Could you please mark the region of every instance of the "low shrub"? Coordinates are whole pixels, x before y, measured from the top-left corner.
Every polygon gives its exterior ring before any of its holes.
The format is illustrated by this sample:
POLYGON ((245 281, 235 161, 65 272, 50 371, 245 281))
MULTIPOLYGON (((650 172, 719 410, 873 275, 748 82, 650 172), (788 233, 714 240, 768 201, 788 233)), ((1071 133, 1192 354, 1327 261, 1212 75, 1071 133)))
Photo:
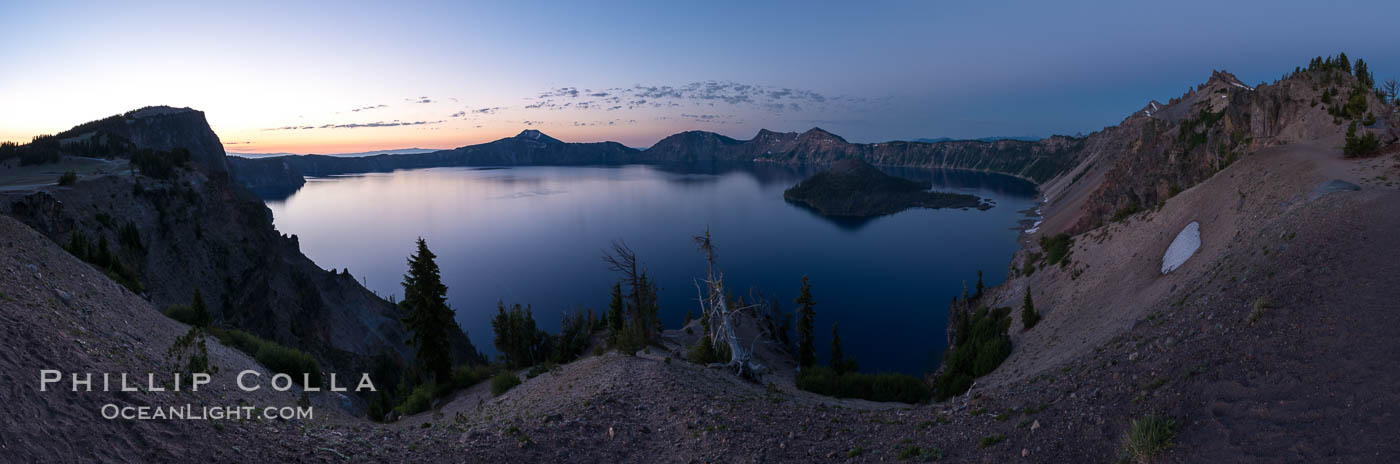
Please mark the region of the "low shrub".
POLYGON ((1045 254, 1045 259, 1048 265, 1067 264, 1073 242, 1072 238, 1066 233, 1061 233, 1051 237, 1041 237, 1039 242, 1045 254))
POLYGON ((687 359, 692 362, 699 364, 726 363, 730 361, 731 355, 728 344, 714 345, 708 336, 702 336, 699 342, 691 346, 687 353, 687 359))
POLYGON ((493 396, 499 396, 505 393, 514 387, 520 385, 522 382, 518 376, 511 372, 503 372, 493 377, 492 382, 491 389, 493 396))
POLYGON ((954 347, 944 353, 943 370, 933 383, 936 399, 943 400, 967 391, 976 378, 990 373, 1008 357, 1012 348, 1007 332, 1011 323, 1009 306, 991 309, 983 307, 970 314, 960 312, 953 323, 956 324, 954 347))
POLYGON ((531 379, 548 372, 558 366, 551 362, 546 362, 533 366, 526 374, 526 379, 531 379))
POLYGON ((1354 120, 1349 126, 1345 136, 1345 143, 1343 149, 1344 156, 1349 158, 1363 156, 1371 154, 1379 150, 1381 144, 1379 139, 1374 133, 1367 131, 1361 136, 1356 135, 1357 124, 1354 120))
POLYGON ((436 384, 432 382, 428 382, 417 386, 394 410, 401 415, 410 415, 419 413, 425 411, 430 407, 437 388, 436 384))
POLYGON ((63 173, 59 178, 57 182, 58 186, 70 186, 75 184, 78 178, 76 172, 70 170, 63 173))
POLYGON ((884 402, 920 403, 928 400, 932 393, 930 389, 922 380, 906 374, 891 373, 867 374, 855 372, 839 373, 834 369, 823 366, 814 366, 803 369, 797 376, 796 383, 799 389, 819 394, 841 398, 856 398, 884 402))
POLYGON ((194 326, 198 326, 198 317, 191 306, 183 304, 174 304, 166 307, 162 312, 166 316, 179 322, 194 326))
POLYGON ((259 363, 275 373, 289 374, 295 382, 301 383, 305 374, 311 386, 322 386, 322 373, 315 358, 304 352, 269 341, 243 331, 231 329, 211 329, 221 343, 233 347, 250 355, 259 363))
POLYGON ((451 381, 450 385, 455 389, 464 389, 475 385, 492 377, 493 371, 490 367, 483 365, 477 366, 459 366, 452 371, 451 381))
POLYGON ((1123 452, 1125 459, 1135 462, 1148 462, 1153 458, 1170 447, 1176 434, 1176 424, 1173 420, 1152 414, 1147 414, 1131 423, 1124 439, 1124 448, 1123 452))

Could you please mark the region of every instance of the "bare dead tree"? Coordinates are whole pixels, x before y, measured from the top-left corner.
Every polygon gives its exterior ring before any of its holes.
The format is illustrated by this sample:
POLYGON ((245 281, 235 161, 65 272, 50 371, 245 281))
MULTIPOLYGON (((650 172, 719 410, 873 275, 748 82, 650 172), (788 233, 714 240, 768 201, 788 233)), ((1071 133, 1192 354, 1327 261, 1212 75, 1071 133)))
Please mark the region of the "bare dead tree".
POLYGON ((1400 81, 1393 77, 1386 80, 1381 87, 1382 92, 1394 103, 1400 100, 1400 94, 1396 94, 1400 91, 1400 81))
POLYGON ((602 258, 612 271, 621 273, 630 290, 629 297, 630 301, 627 310, 628 316, 633 322, 633 330, 646 330, 643 320, 640 316, 643 309, 642 301, 641 275, 639 271, 635 252, 628 247, 621 239, 611 242, 612 251, 604 251, 602 258))
POLYGON ((602 258, 609 266, 610 270, 622 273, 625 279, 631 285, 637 285, 639 277, 636 255, 622 240, 616 240, 611 243, 612 252, 605 251, 602 258))
POLYGON ((717 254, 708 229, 703 235, 694 237, 698 250, 705 254, 709 267, 707 278, 704 280, 705 290, 701 289, 700 282, 695 282, 703 314, 711 321, 709 333, 705 334, 715 346, 722 342, 727 345, 731 354, 730 360, 725 366, 735 370, 740 377, 756 380, 762 367, 753 360, 753 346, 757 339, 751 341, 748 349, 743 346, 735 329, 735 317, 739 312, 754 309, 756 305, 750 305, 738 308, 730 308, 724 287, 723 276, 716 266, 717 254))

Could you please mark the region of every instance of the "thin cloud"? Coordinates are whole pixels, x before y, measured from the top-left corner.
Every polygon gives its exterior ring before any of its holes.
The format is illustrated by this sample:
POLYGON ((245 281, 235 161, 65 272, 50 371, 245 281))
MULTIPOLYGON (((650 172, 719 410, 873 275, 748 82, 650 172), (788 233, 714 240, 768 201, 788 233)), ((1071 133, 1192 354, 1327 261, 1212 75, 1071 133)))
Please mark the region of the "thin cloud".
POLYGON ((350 110, 352 112, 356 112, 372 110, 386 107, 389 105, 381 104, 373 105, 361 107, 350 110))
POLYGON ((266 131, 304 130, 323 129, 347 129, 370 128, 392 127, 403 126, 419 126, 437 124, 444 122, 443 120, 433 121, 404 121, 394 120, 392 121, 381 121, 366 123, 328 124, 317 126, 303 125, 305 126, 287 126, 274 128, 262 129, 266 131))
POLYGON ((873 101, 862 97, 832 96, 810 90, 749 84, 727 81, 702 81, 679 85, 637 85, 596 90, 586 89, 582 92, 572 86, 549 89, 528 100, 534 100, 524 109, 558 110, 567 108, 594 109, 610 111, 620 109, 697 107, 720 108, 727 106, 754 108, 776 114, 794 112, 860 109, 880 100, 873 101))

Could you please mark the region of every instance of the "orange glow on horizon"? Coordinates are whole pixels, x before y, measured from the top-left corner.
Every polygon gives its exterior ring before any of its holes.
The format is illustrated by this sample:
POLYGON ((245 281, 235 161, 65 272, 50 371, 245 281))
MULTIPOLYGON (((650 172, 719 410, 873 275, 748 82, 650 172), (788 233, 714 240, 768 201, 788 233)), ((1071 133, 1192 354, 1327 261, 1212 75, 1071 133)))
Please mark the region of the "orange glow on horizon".
MULTIPOLYGON (((524 130, 533 129, 565 142, 617 142, 633 148, 647 148, 662 138, 686 130, 705 130, 724 132, 710 127, 671 127, 673 125, 592 127, 539 124, 510 127, 468 128, 423 128, 317 129, 298 131, 232 131, 226 134, 214 128, 228 153, 292 153, 303 154, 364 152, 407 148, 448 149, 484 143, 514 136, 524 130)), ((740 134, 738 138, 745 139, 753 134, 740 134)))

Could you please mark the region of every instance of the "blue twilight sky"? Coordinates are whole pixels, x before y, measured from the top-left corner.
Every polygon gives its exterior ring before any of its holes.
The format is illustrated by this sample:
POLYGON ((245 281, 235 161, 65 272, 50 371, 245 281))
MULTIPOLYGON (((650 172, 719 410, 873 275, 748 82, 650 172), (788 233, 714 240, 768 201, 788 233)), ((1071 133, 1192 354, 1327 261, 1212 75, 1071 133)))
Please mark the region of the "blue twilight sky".
POLYGON ((195 2, 0 2, 0 140, 21 140, 145 105, 164 104, 202 109, 231 152, 339 152, 404 147, 450 147, 491 140, 532 127, 568 141, 614 140, 642 147, 678 130, 710 130, 747 140, 760 128, 801 131, 817 125, 859 142, 943 136, 966 137, 1090 132, 1117 122, 1153 98, 1164 101, 1207 79, 1212 69, 1228 69, 1250 84, 1273 79, 1316 56, 1342 51, 1367 60, 1380 81, 1400 73, 1400 1, 1147 2, 1125 1, 1083 2, 498 2, 233 2, 215 7, 195 2))

